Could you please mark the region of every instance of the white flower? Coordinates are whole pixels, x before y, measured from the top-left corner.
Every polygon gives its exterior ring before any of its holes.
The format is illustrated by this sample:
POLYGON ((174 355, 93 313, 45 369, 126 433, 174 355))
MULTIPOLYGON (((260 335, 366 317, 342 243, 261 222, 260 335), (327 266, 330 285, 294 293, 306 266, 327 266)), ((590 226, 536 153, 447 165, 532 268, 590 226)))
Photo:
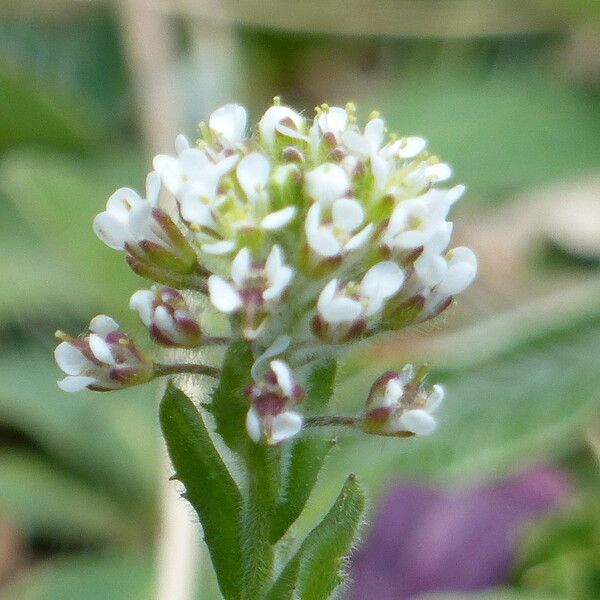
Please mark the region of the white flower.
POLYGON ((202 339, 202 333, 199 324, 190 312, 189 308, 182 295, 175 288, 154 286, 152 290, 139 290, 131 296, 129 307, 139 313, 141 320, 148 329, 156 342, 162 345, 189 348, 197 347, 202 339))
POLYGON ((325 208, 329 207, 334 201, 347 195, 350 190, 350 180, 345 170, 339 166, 333 163, 325 163, 306 173, 306 188, 309 198, 318 202, 325 208))
POLYGON ((292 109, 286 106, 275 105, 270 107, 264 114, 260 120, 258 127, 262 138, 270 148, 275 144, 276 133, 293 139, 307 139, 302 133, 304 125, 304 121, 300 115, 292 109))
POLYGON ((331 206, 331 221, 327 223, 321 223, 321 204, 317 202, 312 205, 307 214, 305 222, 305 233, 309 247, 318 255, 322 257, 332 257, 361 248, 366 244, 374 228, 373 224, 368 224, 358 231, 364 221, 365 216, 362 204, 353 199, 342 198, 334 201, 331 206))
POLYGON ((95 217, 93 224, 94 231, 100 240, 113 249, 124 249, 126 243, 134 243, 142 239, 148 239, 161 243, 160 237, 156 235, 155 230, 151 222, 151 216, 152 208, 157 206, 160 192, 160 176, 154 171, 147 176, 146 183, 146 198, 142 198, 136 191, 129 188, 120 188, 111 195, 107 203, 106 210, 95 217))
POLYGON ((264 378, 252 385, 247 393, 252 405, 246 416, 246 427, 249 435, 253 441, 258 442, 264 435, 268 444, 274 445, 293 437, 301 430, 303 420, 300 414, 290 409, 289 405, 301 401, 304 395, 304 389, 295 382, 291 370, 287 364, 280 360, 270 361, 270 369, 264 378))
POLYGON ((267 314, 272 307, 279 302, 283 294, 290 284, 293 278, 294 271, 284 263, 283 255, 279 246, 274 245, 265 263, 253 263, 249 249, 244 247, 232 261, 230 282, 217 275, 211 275, 208 280, 208 286, 211 303, 219 310, 227 314, 234 313, 244 308, 245 318, 244 335, 249 339, 254 339, 261 331, 267 314))
POLYGON ((56 334, 62 341, 57 347, 54 354, 57 364, 68 375, 57 383, 61 389, 68 392, 80 391, 86 388, 97 391, 104 391, 126 387, 149 381, 153 378, 153 366, 151 361, 137 349, 130 338, 120 330, 118 324, 107 315, 98 315, 90 322, 89 329, 90 333, 84 338, 74 338, 60 332, 56 334))
POLYGON ((452 225, 445 220, 452 204, 464 193, 464 186, 457 186, 449 190, 432 189, 418 197, 399 201, 393 211, 388 224, 380 239, 380 243, 393 251, 404 252, 414 250, 420 247, 425 247, 433 240, 438 247, 437 252, 443 251, 449 242, 452 230, 452 225))
POLYGON ((427 435, 433 432, 436 426, 436 421, 432 415, 442 403, 444 396, 444 388, 437 384, 426 390, 423 386, 424 373, 419 373, 415 376, 413 368, 409 363, 399 373, 391 372, 386 373, 377 379, 372 387, 368 398, 364 417, 363 428, 368 432, 380 435, 393 436, 406 434, 427 435))
POLYGON ((362 134, 353 129, 349 129, 343 133, 342 138, 345 145, 350 151, 357 154, 362 157, 374 157, 381 147, 383 143, 385 134, 385 124, 383 120, 379 118, 374 118, 367 123, 362 134))
POLYGON ((317 304, 317 314, 313 323, 313 330, 320 338, 333 342, 345 341, 363 333, 367 326, 367 321, 382 310, 386 301, 397 293, 404 283, 404 273, 396 263, 391 261, 383 261, 370 268, 358 286, 354 281, 341 286, 337 279, 330 281, 321 291, 317 304))
POLYGON ((213 112, 209 118, 209 128, 222 140, 234 145, 242 141, 245 133, 247 120, 247 113, 244 107, 238 104, 226 104, 213 112))
POLYGON ((332 134, 338 143, 342 134, 346 129, 349 121, 347 112, 345 109, 338 107, 322 107, 316 119, 319 128, 323 135, 332 134))

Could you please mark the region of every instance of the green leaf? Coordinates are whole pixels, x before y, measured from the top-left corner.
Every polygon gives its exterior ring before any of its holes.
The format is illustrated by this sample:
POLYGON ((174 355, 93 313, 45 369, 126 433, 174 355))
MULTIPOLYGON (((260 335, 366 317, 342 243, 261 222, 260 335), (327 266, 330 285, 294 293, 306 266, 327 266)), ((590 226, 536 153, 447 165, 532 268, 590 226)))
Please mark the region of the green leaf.
POLYGON ((42 457, 11 449, 1 449, 0 454, 0 503, 4 510, 20 523, 28 534, 49 539, 57 539, 73 543, 111 542, 118 541, 122 543, 133 540, 138 534, 135 521, 118 505, 83 481, 42 457))
POLYGON ((215 447, 207 430, 201 414, 189 398, 179 389, 169 383, 160 407, 160 421, 167 446, 175 471, 175 477, 183 483, 186 489, 184 496, 193 506, 199 517, 223 595, 228 599, 240 598, 241 570, 241 547, 240 534, 242 501, 240 491, 215 447))
POLYGON ((95 555, 56 559, 43 563, 31 570, 27 570, 22 578, 2 590, 2 599, 7 600, 144 600, 153 597, 153 557, 139 557, 128 555, 110 555, 95 555))
MULTIPOLYGON (((271 539, 272 543, 278 541, 299 516, 307 502, 327 455, 335 443, 319 435, 304 432, 298 439, 294 440, 290 447, 288 465, 281 489, 281 500, 275 510, 272 526, 271 539)), ((323 409, 329 401, 334 391, 336 369, 336 360, 330 359, 316 366, 309 377, 307 395, 304 404, 305 411, 309 414, 323 409)))
POLYGON ((353 474, 347 479, 338 497, 329 511, 320 524, 309 533, 296 554, 286 565, 267 596, 268 600, 284 600, 292 597, 292 581, 296 572, 298 576, 295 588, 296 597, 302 600, 327 600, 335 589, 344 581, 344 561, 356 540, 365 506, 365 498, 353 474))
POLYGON ((251 349, 247 343, 243 341, 231 343, 228 349, 222 367, 222 372, 219 384, 214 392, 211 404, 206 408, 211 412, 215 419, 218 432, 228 447, 243 455, 252 443, 247 434, 245 426, 246 414, 249 408, 249 403, 243 390, 252 382, 250 371, 254 361, 251 349))

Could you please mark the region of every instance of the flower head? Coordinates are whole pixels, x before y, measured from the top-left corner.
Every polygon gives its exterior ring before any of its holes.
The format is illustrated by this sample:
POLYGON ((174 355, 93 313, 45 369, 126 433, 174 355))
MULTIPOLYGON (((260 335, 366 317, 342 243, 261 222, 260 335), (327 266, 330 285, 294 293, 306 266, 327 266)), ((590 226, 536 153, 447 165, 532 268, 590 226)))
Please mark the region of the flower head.
POLYGON ((127 387, 150 381, 154 377, 153 363, 144 353, 139 350, 129 336, 120 330, 119 325, 111 318, 105 315, 98 315, 89 323, 89 334, 82 338, 74 338, 58 331, 57 336, 61 341, 55 350, 55 358, 59 366, 68 375, 57 384, 65 391, 76 392, 86 388, 97 391, 105 391, 127 387))
POLYGON ((432 415, 444 399, 444 391, 441 385, 436 384, 429 389, 422 384, 427 372, 427 368, 422 368, 415 374, 413 366, 408 364, 399 372, 388 372, 379 377, 373 385, 369 394, 363 419, 363 428, 366 432, 379 435, 404 437, 414 435, 427 435, 433 432, 436 426, 435 420, 432 415))
POLYGON ((200 325, 191 313, 189 308, 183 296, 175 288, 155 286, 150 290, 140 290, 134 293, 130 300, 130 308, 138 312, 141 320, 148 329, 153 338, 158 344, 175 347, 192 348, 200 345, 203 337, 200 325))
POLYGON ((304 396, 304 390, 300 385, 294 382, 290 368, 285 362, 278 360, 270 361, 270 368, 263 378, 249 387, 246 394, 252 404, 246 419, 246 427, 250 438, 257 442, 264 436, 269 445, 277 444, 296 435, 302 427, 302 415, 288 407, 295 404, 301 402, 304 396))

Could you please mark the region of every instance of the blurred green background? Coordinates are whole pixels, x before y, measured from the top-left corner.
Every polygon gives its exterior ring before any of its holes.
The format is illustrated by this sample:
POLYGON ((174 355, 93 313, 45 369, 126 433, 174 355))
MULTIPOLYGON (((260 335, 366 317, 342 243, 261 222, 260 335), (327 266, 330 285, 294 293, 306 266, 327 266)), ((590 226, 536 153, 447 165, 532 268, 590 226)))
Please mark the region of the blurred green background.
MULTIPOLYGON (((335 405, 344 411, 358 410, 375 375, 410 360, 430 362, 449 390, 437 434, 428 439, 409 441, 342 438, 298 527, 309 527, 335 496, 348 471, 355 471, 374 497, 393 482, 418 479, 457 487, 497 479, 537 463, 560 465, 572 474, 577 496, 571 505, 524 535, 521 554, 507 598, 600 599, 600 137, 600 9, 594 0, 395 0, 202 2, 198 1, 0 0, 0 477, 0 597, 12 600, 153 599, 161 518, 162 447, 157 425, 157 391, 150 386, 112 395, 64 394, 53 383, 60 375, 52 359, 54 329, 81 331, 93 314, 106 311, 144 336, 127 309, 128 296, 144 283, 130 272, 121 256, 102 245, 91 232, 91 221, 114 189, 124 185, 141 188, 154 151, 169 151, 178 130, 193 136, 196 123, 221 103, 234 100, 247 104, 255 119, 275 95, 310 114, 315 104, 356 102, 362 115, 380 109, 393 131, 428 137, 432 149, 451 164, 470 192, 455 213, 457 239, 475 248, 480 260, 480 279, 449 316, 428 327, 386 338, 375 350, 357 349, 345 362, 335 405)), ((204 563, 198 599, 216 598, 209 569, 204 563)))

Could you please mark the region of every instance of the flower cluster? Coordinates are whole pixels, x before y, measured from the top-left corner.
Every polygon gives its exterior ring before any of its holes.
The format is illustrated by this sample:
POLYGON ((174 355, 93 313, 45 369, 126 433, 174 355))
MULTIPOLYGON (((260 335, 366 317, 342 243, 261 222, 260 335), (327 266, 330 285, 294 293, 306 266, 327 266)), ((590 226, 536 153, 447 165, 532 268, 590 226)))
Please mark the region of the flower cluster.
MULTIPOLYGON (((129 264, 139 275, 168 286, 137 291, 130 302, 158 344, 187 348, 199 346, 207 339, 177 288, 208 297, 211 307, 228 318, 231 339, 246 339, 257 358, 268 353, 272 359, 267 373, 249 391, 248 431, 253 439, 276 443, 298 432, 303 421, 294 407, 298 400, 290 369, 297 369, 298 347, 335 352, 349 342, 421 322, 440 314, 474 279, 477 268, 475 254, 466 247, 450 248, 452 225, 448 213, 464 191, 463 185, 445 186, 452 169, 427 151, 426 141, 418 137, 399 137, 388 133, 383 118, 372 112, 363 128, 359 125, 353 104, 341 107, 319 106, 311 120, 276 100, 261 118, 254 134, 248 134, 246 109, 230 103, 212 113, 207 124, 200 125, 201 138, 192 144, 181 134, 176 140, 174 155, 157 155, 147 180, 146 199, 127 187, 116 191, 94 223, 95 232, 109 247, 125 250, 129 264), (170 214, 158 207, 161 188, 175 200, 176 211, 170 214), (288 340, 277 356, 270 349, 282 338, 288 340)), ((386 378, 384 392, 371 392, 363 430, 386 435, 427 433, 432 429, 430 413, 438 392, 413 391, 414 375, 404 372, 386 378), (378 419, 384 409, 391 414, 383 426, 378 419)), ((98 377, 104 384, 92 383, 89 387, 106 389, 106 378, 86 363, 78 371, 62 359, 58 362, 70 376, 98 377)))

